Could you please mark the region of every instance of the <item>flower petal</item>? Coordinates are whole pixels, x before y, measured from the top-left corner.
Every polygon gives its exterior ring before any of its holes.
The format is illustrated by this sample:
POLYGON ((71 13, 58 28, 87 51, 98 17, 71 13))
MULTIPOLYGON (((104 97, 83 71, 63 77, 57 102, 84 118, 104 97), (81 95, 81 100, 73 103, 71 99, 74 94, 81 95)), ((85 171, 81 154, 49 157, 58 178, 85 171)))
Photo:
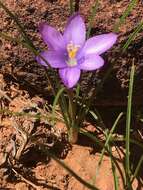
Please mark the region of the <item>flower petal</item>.
POLYGON ((48 45, 50 49, 54 50, 58 50, 66 48, 65 47, 65 45, 63 37, 61 33, 54 28, 45 23, 41 23, 39 26, 39 31, 42 37, 44 42, 48 45))
POLYGON ((59 69, 59 73, 62 80, 62 81, 67 88, 71 88, 75 86, 78 81, 80 77, 80 69, 76 67, 69 67, 71 68, 67 67, 69 68, 59 69))
POLYGON ((78 67, 83 70, 85 70, 89 71, 98 69, 104 65, 104 61, 103 58, 102 58, 98 55, 92 54, 90 55, 89 55, 83 59, 83 62, 79 63, 78 67))
POLYGON ((51 67, 56 68, 63 68, 67 66, 66 62, 65 61, 64 53, 57 52, 51 51, 44 51, 39 54, 41 55, 36 57, 37 62, 44 66, 48 66, 46 62, 47 61, 50 65, 51 67), (43 60, 44 58, 45 60, 45 61, 43 60))
POLYGON ((64 35, 63 36, 66 43, 67 44, 71 42, 72 40, 73 44, 82 46, 84 44, 86 36, 86 31, 85 24, 82 18, 79 14, 76 14, 70 17, 64 32, 64 35))
POLYGON ((117 35, 113 33, 108 33, 110 34, 104 34, 93 37, 87 40, 82 50, 81 51, 82 54, 97 54, 99 55, 103 53, 112 47, 114 43, 115 43, 117 39, 117 35))

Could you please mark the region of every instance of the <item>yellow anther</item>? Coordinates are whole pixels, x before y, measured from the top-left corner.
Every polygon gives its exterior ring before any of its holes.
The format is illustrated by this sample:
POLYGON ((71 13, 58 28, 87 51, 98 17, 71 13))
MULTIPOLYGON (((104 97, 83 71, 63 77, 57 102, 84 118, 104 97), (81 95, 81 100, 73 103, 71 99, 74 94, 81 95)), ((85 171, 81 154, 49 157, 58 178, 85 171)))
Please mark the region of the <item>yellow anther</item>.
POLYGON ((75 58, 78 48, 75 48, 69 51, 68 52, 69 58, 72 58, 70 59, 75 58))
POLYGON ((79 48, 80 47, 75 45, 71 42, 67 45, 67 49, 68 55, 70 59, 74 59, 76 55, 79 48))

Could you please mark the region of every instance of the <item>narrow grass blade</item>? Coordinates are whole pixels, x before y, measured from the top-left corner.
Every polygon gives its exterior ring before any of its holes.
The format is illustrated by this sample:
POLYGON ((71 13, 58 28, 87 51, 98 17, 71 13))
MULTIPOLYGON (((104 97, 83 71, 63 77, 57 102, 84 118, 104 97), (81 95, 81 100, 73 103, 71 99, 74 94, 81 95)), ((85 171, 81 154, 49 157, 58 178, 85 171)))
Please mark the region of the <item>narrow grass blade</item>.
POLYGON ((123 50, 123 52, 127 49, 130 44, 135 38, 138 33, 143 29, 143 19, 138 25, 134 31, 134 32, 130 34, 128 39, 122 48, 123 50))
POLYGON ((119 121, 123 115, 123 112, 121 112, 118 116, 113 125, 108 135, 107 134, 107 138, 101 153, 100 159, 98 163, 96 171, 96 175, 94 176, 93 181, 95 182, 97 176, 99 171, 99 169, 101 165, 104 155, 104 154, 107 149, 107 147, 109 143, 113 133, 119 121))
MULTIPOLYGON (((96 122, 97 120, 97 124, 101 127, 99 128, 103 128, 101 129, 104 130, 106 129, 106 127, 100 114, 96 108, 94 108, 94 113, 93 111, 89 111, 89 112, 95 120, 96 122)), ((105 132, 103 132, 103 133, 104 133, 105 132)))
POLYGON ((17 44, 26 46, 27 44, 23 42, 23 40, 22 39, 14 38, 10 36, 9 36, 6 34, 2 32, 0 32, 0 37, 4 39, 10 41, 18 43, 17 44))
POLYGON ((101 165, 101 161, 102 162, 105 151, 105 146, 106 148, 109 142, 116 127, 119 121, 123 115, 123 112, 121 112, 118 116, 113 125, 107 137, 106 141, 104 145, 104 148, 102 150, 101 157, 100 158, 99 165, 101 165))
POLYGON ((89 112, 95 120, 96 122, 98 120, 98 116, 92 111, 89 111, 89 112))
POLYGON ((142 186, 143 188, 143 179, 141 177, 140 179, 140 183, 142 186))
MULTIPOLYGON (((112 158, 110 155, 111 162, 112 170, 114 181, 114 190, 119 190, 118 186, 119 188, 119 182, 118 177, 116 172, 116 168, 112 158)), ((109 147, 110 154, 112 154, 111 147, 109 147)), ((110 145, 109 144, 109 146, 110 146, 110 145)))
POLYGON ((79 96, 80 92, 80 85, 78 84, 76 88, 76 100, 79 96))
POLYGON ((143 162, 143 155, 142 155, 139 161, 133 176, 131 183, 132 184, 138 173, 141 168, 141 166, 143 162))
POLYGON ((69 0, 70 10, 70 11, 71 16, 74 12, 74 0, 69 0))
MULTIPOLYGON (((134 139, 130 138, 130 143, 136 144, 138 146, 143 149, 143 144, 140 142, 134 139)), ((124 137, 118 137, 111 139, 115 142, 119 142, 126 141, 126 138, 124 137)))
POLYGON ((22 39, 14 38, 2 32, 0 32, 0 37, 4 39, 9 41, 14 42, 25 47, 35 54, 36 55, 40 54, 39 53, 36 49, 32 47, 27 43, 23 40, 22 39))
POLYGON ((126 9, 122 15, 119 20, 115 25, 114 27, 114 31, 117 32, 119 31, 119 27, 123 24, 128 16, 136 5, 137 5, 138 1, 139 0, 131 0, 131 1, 126 9))
POLYGON ((56 106, 58 103, 60 97, 64 91, 65 89, 63 86, 57 93, 57 95, 55 96, 52 108, 52 120, 54 123, 55 116, 56 106))
POLYGON ((126 124, 126 135, 125 140, 126 138, 125 145, 126 150, 125 155, 125 164, 126 180, 126 184, 129 189, 131 185, 130 182, 130 174, 131 176, 130 169, 130 135, 131 119, 132 103, 133 86, 134 80, 134 78, 135 68, 134 63, 131 68, 130 79, 129 85, 128 100, 127 109, 126 124))
MULTIPOLYGON (((105 148, 105 149, 114 163, 116 165, 116 169, 117 168, 123 182, 123 184, 125 184, 124 177, 123 173, 121 168, 116 160, 116 159, 110 152, 107 147, 105 147, 102 141, 101 141, 97 138, 96 137, 96 136, 88 132, 84 129, 80 129, 80 133, 88 137, 94 141, 98 146, 99 144, 99 147, 104 148, 105 148)), ((92 181, 95 182, 93 181, 94 179, 94 177, 93 179, 92 181)))
POLYGON ((0 1, 0 7, 2 7, 5 11, 15 22, 18 27, 19 31, 21 32, 23 37, 28 44, 35 49, 35 47, 30 39, 26 33, 23 27, 20 23, 18 19, 5 5, 0 1))
MULTIPOLYGON (((49 63, 48 64, 47 60, 45 60, 45 58, 40 55, 39 56, 39 52, 29 44, 25 41, 21 39, 17 39, 10 36, 4 33, 0 32, 0 37, 1 37, 6 40, 13 41, 11 42, 16 42, 17 44, 22 45, 28 49, 33 53, 34 53, 36 57, 37 55, 44 61, 45 61, 45 63, 50 67, 47 69, 51 69, 51 67, 49 63)), ((47 74, 47 70, 44 66, 44 68, 47 74)), ((50 81, 49 78, 48 81, 50 81)), ((52 86, 51 84, 50 86, 52 86)))
POLYGON ((87 34, 87 38, 89 38, 91 31, 91 30, 93 23, 94 18, 96 14, 99 3, 99 2, 100 1, 96 0, 94 6, 92 7, 92 11, 90 16, 89 19, 89 24, 87 34))

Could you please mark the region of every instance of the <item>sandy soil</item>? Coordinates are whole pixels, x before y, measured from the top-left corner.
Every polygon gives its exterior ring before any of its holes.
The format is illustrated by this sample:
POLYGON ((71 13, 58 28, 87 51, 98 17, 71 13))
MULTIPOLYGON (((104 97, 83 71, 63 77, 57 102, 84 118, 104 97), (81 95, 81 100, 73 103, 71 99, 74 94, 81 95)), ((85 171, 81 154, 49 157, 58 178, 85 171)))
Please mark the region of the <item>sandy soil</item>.
MULTIPOLYGON (((0 108, 6 111, 0 113, 0 189, 4 190, 8 189, 13 190, 42 190, 46 189, 65 190, 85 190, 87 189, 43 151, 45 147, 52 152, 63 161, 79 175, 88 182, 92 182, 95 174, 100 155, 100 151, 93 142, 86 138, 80 138, 78 144, 71 147, 63 136, 65 129, 63 125, 59 123, 54 129, 50 126, 46 117, 48 110, 44 107, 45 103, 49 104, 51 96, 50 88, 48 88, 44 69, 34 61, 35 59, 34 55, 25 48, 16 44, 0 38, 0 90, 5 93, 0 95, 0 108), (28 141, 28 145, 24 142, 24 132, 25 130, 29 137, 32 133, 33 138, 28 141), (45 116, 41 119, 28 117, 29 113, 34 115, 41 114, 45 116), (11 112, 23 112, 28 114, 23 117, 16 115, 12 116, 11 112), (13 155, 17 157, 18 161, 13 159, 13 155), (16 156, 13 148, 16 147, 16 156)), ((129 16, 125 24, 120 28, 119 35, 118 45, 106 54, 104 58, 107 64, 101 72, 94 73, 90 84, 92 88, 103 75, 110 64, 116 62, 113 72, 105 84, 95 103, 103 115, 108 127, 112 125, 116 115, 112 114, 115 107, 119 107, 119 110, 125 108, 127 97, 127 91, 130 67, 134 58, 136 69, 135 94, 134 104, 138 107, 142 105, 143 99, 143 89, 140 84, 143 79, 143 68, 143 42, 142 33, 138 34, 134 44, 131 44, 129 50, 125 53, 121 55, 121 48, 128 36, 133 30, 143 16, 143 5, 141 0, 138 5, 129 16)), ((34 43, 38 47, 44 47, 37 30, 38 25, 41 21, 45 21, 62 31, 69 15, 68 1, 60 0, 25 0, 21 1, 13 0, 5 0, 4 2, 10 10, 14 12, 23 24, 34 43)), ((128 0, 121 0, 117 1, 111 0, 101 0, 96 17, 93 24, 92 35, 109 32, 113 30, 113 26, 126 8, 128 4, 128 0)), ((113 178, 111 170, 111 162, 109 157, 105 156, 95 182, 96 186, 101 190, 114 190, 113 178)), ((13 21, 9 18, 1 8, 0 11, 0 30, 16 38, 21 37, 15 26, 13 21)), ((89 14, 94 1, 92 0, 82 0, 80 6, 80 11, 87 23, 89 14)), ((119 156, 113 147, 114 154, 117 158, 122 172, 123 155, 119 156)), ((86 75, 81 83, 84 90, 88 84, 88 76, 86 75)), ((123 181, 120 173, 118 173, 119 179, 119 189, 123 190, 123 181)), ((140 181, 135 181, 134 188, 142 190, 140 181)), ((96 126, 92 122, 91 132, 96 132, 96 126)), ((124 122, 121 127, 124 128, 124 122)), ((121 144, 121 150, 124 150, 121 144)))

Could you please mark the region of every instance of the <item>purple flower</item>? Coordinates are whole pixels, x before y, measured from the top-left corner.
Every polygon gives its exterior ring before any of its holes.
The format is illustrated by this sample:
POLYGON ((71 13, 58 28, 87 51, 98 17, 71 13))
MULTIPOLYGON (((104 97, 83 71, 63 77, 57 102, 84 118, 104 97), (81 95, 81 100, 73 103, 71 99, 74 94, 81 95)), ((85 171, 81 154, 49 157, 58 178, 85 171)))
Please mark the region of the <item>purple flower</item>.
POLYGON ((69 18, 69 20, 65 28, 63 35, 58 31, 54 28, 50 26, 45 23, 40 23, 39 30, 44 42, 48 45, 50 51, 44 51, 39 54, 41 55, 36 58, 39 63, 45 66, 47 66, 46 62, 41 58, 41 56, 49 63, 52 68, 59 68, 59 74, 64 84, 67 88, 71 88, 76 85, 80 77, 81 71, 82 70, 86 71, 90 71, 98 69, 104 65, 104 61, 100 55, 106 51, 113 46, 117 39, 117 35, 113 33, 104 34, 96 36, 91 38, 86 41, 86 31, 85 24, 82 18, 79 14, 75 14, 69 18))

